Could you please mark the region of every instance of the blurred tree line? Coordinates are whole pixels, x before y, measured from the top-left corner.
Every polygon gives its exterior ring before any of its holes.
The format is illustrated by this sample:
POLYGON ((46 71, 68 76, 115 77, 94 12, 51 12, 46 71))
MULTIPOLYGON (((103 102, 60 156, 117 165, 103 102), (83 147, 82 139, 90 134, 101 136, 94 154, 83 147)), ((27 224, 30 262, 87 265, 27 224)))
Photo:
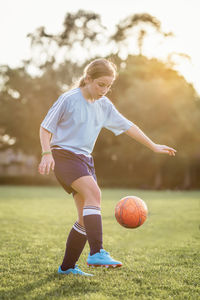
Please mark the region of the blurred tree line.
POLYGON ((97 57, 103 56, 101 52, 104 48, 104 56, 116 63, 119 75, 108 96, 120 112, 135 123, 156 143, 170 145, 178 150, 176 157, 170 157, 153 153, 148 149, 134 141, 124 134, 117 137, 107 130, 103 129, 95 146, 94 155, 99 183, 105 186, 118 186, 144 188, 200 188, 200 134, 200 100, 194 88, 179 74, 168 65, 156 59, 149 59, 143 55, 143 44, 146 34, 159 34, 161 39, 170 38, 172 33, 163 32, 159 20, 148 14, 137 14, 126 18, 117 25, 115 32, 109 35, 100 18, 97 14, 80 10, 75 14, 67 13, 63 25, 63 31, 54 35, 46 32, 45 28, 41 27, 29 35, 33 52, 32 58, 27 61, 23 61, 21 67, 13 69, 7 66, 0 66, 0 150, 12 147, 37 156, 39 162, 41 150, 39 139, 39 127, 48 110, 61 93, 69 89, 81 75, 84 67, 88 61, 97 57), (138 50, 138 55, 128 54, 127 45, 131 40, 138 50), (37 70, 37 75, 32 76, 30 70, 37 70), (96 48, 96 53, 90 50, 96 48))

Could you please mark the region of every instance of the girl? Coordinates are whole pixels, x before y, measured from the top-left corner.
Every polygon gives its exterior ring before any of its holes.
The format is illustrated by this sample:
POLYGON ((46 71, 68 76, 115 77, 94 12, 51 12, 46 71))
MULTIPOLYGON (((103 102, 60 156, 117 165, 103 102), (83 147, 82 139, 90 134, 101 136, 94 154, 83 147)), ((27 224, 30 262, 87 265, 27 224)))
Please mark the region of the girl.
POLYGON ((78 219, 73 226, 67 240, 65 254, 61 265, 58 270, 59 274, 76 274, 88 276, 93 276, 80 270, 76 264, 87 240, 89 241, 90 251, 87 261, 88 266, 93 266, 120 267, 122 263, 112 258, 103 248, 101 210, 101 192, 96 179, 93 159, 91 155, 97 138, 102 128, 104 127, 111 130, 116 136, 124 132, 131 137, 157 153, 165 153, 171 156, 175 155, 176 150, 167 146, 156 144, 147 137, 137 126, 120 114, 110 100, 105 96, 112 85, 116 77, 116 68, 114 64, 105 59, 96 59, 86 66, 82 78, 80 79, 78 87, 62 94, 50 109, 42 123, 40 129, 40 138, 42 149, 42 157, 39 167, 40 174, 49 174, 50 169, 54 170, 56 178, 66 191, 73 194, 78 214, 78 219))

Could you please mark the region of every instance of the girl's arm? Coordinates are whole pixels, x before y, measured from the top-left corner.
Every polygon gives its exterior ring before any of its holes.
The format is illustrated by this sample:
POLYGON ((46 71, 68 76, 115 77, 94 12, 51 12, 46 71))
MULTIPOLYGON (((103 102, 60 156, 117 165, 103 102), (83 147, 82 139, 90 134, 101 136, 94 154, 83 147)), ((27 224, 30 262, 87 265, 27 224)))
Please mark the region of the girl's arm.
MULTIPOLYGON (((55 163, 51 153, 47 153, 49 154, 44 154, 41 159, 41 161, 38 167, 38 170, 40 174, 44 175, 45 173, 49 175, 50 169, 54 170, 55 163)), ((42 149, 42 152, 51 152, 50 144, 51 136, 52 134, 48 131, 42 127, 40 127, 40 141, 42 149)))
POLYGON ((170 155, 171 156, 175 156, 176 150, 172 148, 165 145, 163 145, 155 144, 151 139, 146 136, 138 126, 134 125, 130 127, 125 133, 140 143, 151 149, 153 151, 157 153, 165 153, 170 155))

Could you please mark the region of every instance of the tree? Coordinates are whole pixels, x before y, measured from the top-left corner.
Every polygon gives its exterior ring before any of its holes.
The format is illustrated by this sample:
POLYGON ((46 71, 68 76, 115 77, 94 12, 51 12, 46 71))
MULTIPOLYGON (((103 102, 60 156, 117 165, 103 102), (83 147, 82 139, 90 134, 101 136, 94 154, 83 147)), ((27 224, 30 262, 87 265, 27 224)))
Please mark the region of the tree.
POLYGON ((32 63, 34 63, 41 68, 45 67, 46 62, 50 62, 53 66, 57 66, 61 63, 65 63, 65 60, 82 64, 83 63, 92 56, 96 55, 92 49, 97 47, 105 39, 106 33, 106 28, 102 25, 100 16, 96 13, 80 10, 75 13, 67 13, 63 23, 63 29, 60 33, 56 34, 47 33, 45 27, 40 27, 35 30, 35 32, 28 34, 34 54, 34 50, 38 50, 39 54, 32 58, 32 63), (78 55, 74 55, 74 53, 78 53, 78 55))
POLYGON ((200 140, 199 133, 200 126, 199 122, 200 116, 200 102, 192 85, 186 82, 186 80, 175 71, 171 69, 167 68, 165 64, 155 59, 148 59, 142 56, 130 56, 123 63, 124 68, 120 72, 119 76, 113 88, 111 98, 115 103, 117 107, 126 117, 134 122, 153 140, 157 143, 170 145, 178 150, 178 154, 176 158, 172 159, 167 156, 161 156, 155 155, 149 150, 137 143, 128 141, 128 137, 124 135, 117 138, 107 132, 104 138, 102 135, 97 145, 96 151, 101 157, 102 162, 104 157, 109 157, 112 164, 121 167, 113 172, 116 174, 119 170, 121 178, 124 173, 127 179, 135 176, 134 171, 139 177, 143 176, 144 182, 150 182, 154 178, 153 185, 157 188, 170 184, 170 176, 175 176, 174 180, 179 186, 190 179, 191 186, 190 166, 192 166, 197 155, 200 140))
POLYGON ((74 76, 80 73, 80 67, 70 62, 66 62, 65 65, 61 65, 58 70, 54 70, 50 64, 46 64, 45 70, 41 77, 33 77, 27 73, 25 66, 16 69, 12 69, 7 66, 1 67, 1 76, 4 83, 0 93, 0 133, 2 137, 0 146, 4 148, 10 146, 9 141, 4 142, 4 138, 5 135, 15 140, 11 147, 21 149, 28 153, 39 153, 40 151, 39 139, 38 135, 40 124, 50 107, 56 100, 60 94, 68 89, 74 76))
POLYGON ((143 13, 141 14, 137 14, 131 15, 127 17, 119 23, 116 27, 116 31, 110 38, 113 42, 115 46, 118 50, 119 56, 121 52, 125 52, 127 56, 130 50, 129 43, 130 45, 130 40, 133 41, 133 38, 136 37, 138 50, 139 50, 139 54, 142 55, 142 51, 144 39, 147 34, 148 34, 149 30, 150 29, 154 29, 156 33, 161 35, 163 37, 169 37, 173 35, 173 33, 171 32, 165 32, 162 30, 160 21, 155 17, 147 13, 143 13))

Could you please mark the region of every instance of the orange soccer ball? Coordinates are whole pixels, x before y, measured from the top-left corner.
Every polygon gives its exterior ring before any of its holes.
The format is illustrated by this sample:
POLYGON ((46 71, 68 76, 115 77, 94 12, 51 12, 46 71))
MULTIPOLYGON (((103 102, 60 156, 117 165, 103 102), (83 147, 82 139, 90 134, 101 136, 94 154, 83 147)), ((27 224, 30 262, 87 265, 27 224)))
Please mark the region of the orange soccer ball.
POLYGON ((148 211, 147 206, 143 200, 138 197, 134 196, 129 196, 122 198, 117 204, 115 208, 115 217, 119 224, 127 228, 136 228, 142 225, 145 221, 147 217, 148 211))

